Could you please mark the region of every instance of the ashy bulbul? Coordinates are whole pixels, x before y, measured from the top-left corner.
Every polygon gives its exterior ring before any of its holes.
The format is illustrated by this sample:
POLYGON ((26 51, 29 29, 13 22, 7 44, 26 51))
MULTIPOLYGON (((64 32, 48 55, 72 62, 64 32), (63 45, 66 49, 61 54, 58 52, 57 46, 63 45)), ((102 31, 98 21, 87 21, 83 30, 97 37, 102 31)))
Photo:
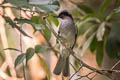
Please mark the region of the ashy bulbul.
MULTIPOLYGON (((73 49, 74 46, 76 41, 77 35, 77 28, 74 23, 74 21, 72 15, 67 11, 66 10, 62 11, 58 16, 55 16, 58 18, 59 22, 60 22, 59 27, 58 35, 65 39, 65 45, 67 45, 67 48, 72 49, 73 49)), ((68 49, 64 48, 66 47, 61 44, 60 47, 60 55, 58 61, 56 65, 56 67, 55 67, 53 72, 55 73, 53 74, 60 75, 61 71, 62 73, 62 75, 66 77, 69 76, 70 73, 69 68, 69 57, 70 53, 69 53, 68 49)))

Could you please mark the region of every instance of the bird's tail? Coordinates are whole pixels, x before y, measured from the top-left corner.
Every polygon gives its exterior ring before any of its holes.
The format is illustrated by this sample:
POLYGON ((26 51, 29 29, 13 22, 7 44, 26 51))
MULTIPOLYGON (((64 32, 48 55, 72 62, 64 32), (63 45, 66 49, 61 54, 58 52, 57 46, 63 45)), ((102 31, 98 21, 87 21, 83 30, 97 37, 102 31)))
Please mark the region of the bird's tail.
POLYGON ((69 62, 69 56, 68 56, 65 61, 65 62, 62 74, 64 74, 62 75, 66 77, 70 75, 69 62))
POLYGON ((69 56, 67 57, 65 57, 61 55, 60 56, 57 63, 55 68, 53 72, 54 74, 59 75, 60 75, 61 71, 63 75, 64 76, 66 77, 69 76, 69 56))

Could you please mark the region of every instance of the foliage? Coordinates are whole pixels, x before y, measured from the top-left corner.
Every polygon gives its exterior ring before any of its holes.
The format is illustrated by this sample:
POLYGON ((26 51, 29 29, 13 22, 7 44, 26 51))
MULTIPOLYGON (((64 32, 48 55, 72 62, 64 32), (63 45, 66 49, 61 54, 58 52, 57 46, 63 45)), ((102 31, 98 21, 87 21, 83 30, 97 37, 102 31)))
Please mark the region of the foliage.
MULTIPOLYGON (((26 59, 26 66, 28 62, 29 61, 35 53, 36 54, 38 55, 38 53, 42 53, 40 52, 44 53, 44 52, 49 50, 50 49, 46 46, 42 45, 36 45, 35 48, 28 48, 25 53, 23 53, 17 56, 16 60, 15 61, 15 67, 16 67, 20 64, 26 59)), ((39 57, 39 58, 47 74, 48 79, 50 79, 50 71, 48 67, 46 62, 45 61, 42 57, 41 58, 39 54, 39 57)), ((21 52, 21 51, 15 48, 8 48, 3 50, 14 50, 20 52, 21 52)))
MULTIPOLYGON (((85 11, 86 13, 86 15, 82 16, 81 20, 76 22, 78 23, 77 24, 79 31, 80 34, 78 35, 83 34, 83 38, 84 37, 87 39, 85 43, 83 44, 82 49, 82 53, 86 51, 88 48, 89 46, 89 48, 92 52, 95 51, 96 51, 96 60, 99 66, 101 66, 103 57, 104 57, 104 50, 107 51, 108 56, 113 59, 119 57, 119 55, 120 45, 119 47, 120 40, 118 35, 120 35, 119 31, 117 31, 118 29, 117 25, 118 27, 120 24, 115 22, 119 21, 120 17, 119 12, 119 8, 116 8, 120 6, 119 5, 113 9, 110 9, 112 10, 108 12, 107 9, 108 11, 108 6, 111 2, 111 0, 104 0, 102 4, 101 5, 98 10, 90 12, 87 12, 83 8, 84 12, 85 11), (87 27, 86 28, 86 29, 83 28, 87 27), (95 35, 95 36, 92 35, 96 34, 95 35), (82 30, 82 34, 81 32, 82 30), (91 38, 92 36, 92 40, 91 38), (93 29, 90 29, 91 28, 93 29)), ((91 7, 86 7, 89 8, 88 11, 92 10, 91 7)), ((79 8, 81 8, 82 9, 80 6, 79 8)))
MULTIPOLYGON (((12 28, 15 28, 21 33, 25 36, 30 37, 28 38, 33 38, 27 34, 22 28, 21 25, 23 25, 25 23, 31 24, 34 30, 34 32, 38 31, 42 32, 43 36, 44 34, 45 39, 49 41, 51 37, 51 32, 43 20, 43 17, 46 15, 55 15, 54 13, 59 7, 59 5, 58 0, 38 0, 34 1, 30 0, 32 1, 24 0, 6 0, 6 2, 10 3, 15 7, 11 7, 14 8, 19 11, 21 10, 25 11, 33 12, 33 13, 30 19, 28 19, 21 17, 17 17, 13 20, 8 17, 7 18, 4 14, 3 17, 4 18, 6 22, 10 24, 12 28), (35 12, 40 13, 40 15, 34 15, 35 12), (32 9, 35 7, 35 10, 32 9), (24 10, 23 9, 24 7, 24 10)), ((36 45, 35 48, 29 48, 25 51, 27 52, 21 53, 23 54, 18 55, 15 61, 15 66, 16 68, 19 64, 23 63, 24 60, 26 60, 26 66, 28 62, 31 59, 34 54, 35 54, 39 55, 39 58, 47 74, 47 76, 48 80, 50 80, 50 71, 46 62, 39 54, 37 53, 44 53, 49 50, 48 46, 42 45, 36 45)), ((57 19, 52 18, 54 17, 49 17, 49 19, 48 19, 50 22, 51 24, 51 22, 56 24, 57 26, 58 24, 58 23, 57 19)), ((19 52, 23 52, 15 48, 8 48, 4 50, 14 50, 19 52)))
MULTIPOLYGON (((85 39, 85 43, 83 44, 77 44, 79 48, 80 50, 81 48, 81 53, 83 53, 88 49, 92 50, 90 51, 92 52, 96 51, 96 60, 99 66, 101 66, 103 60, 104 54, 105 50, 106 51, 108 56, 113 59, 115 58, 119 58, 120 56, 120 33, 119 29, 120 31, 119 25, 120 27, 120 2, 118 2, 117 6, 109 11, 108 10, 108 6, 111 2, 111 0, 104 0, 102 4, 100 5, 98 10, 93 10, 91 7, 87 6, 87 5, 74 3, 78 8, 78 9, 82 10, 83 13, 75 11, 75 13, 73 10, 73 15, 77 15, 78 16, 74 16, 79 18, 79 14, 81 16, 80 20, 76 20, 76 22, 75 22, 78 28, 79 34, 77 35, 83 35, 83 39, 85 39)), ((30 19, 21 18, 17 17, 13 20, 12 21, 9 17, 3 16, 6 21, 6 22, 10 24, 12 28, 15 28, 25 36, 32 38, 25 32, 24 32, 20 26, 21 25, 25 23, 31 24, 34 30, 34 32, 39 31, 41 31, 47 41, 49 41, 51 37, 51 32, 44 21, 43 22, 43 17, 47 15, 51 15, 48 18, 49 23, 54 23, 57 27, 59 23, 58 20, 52 17, 52 16, 56 14, 54 13, 59 7, 59 2, 56 0, 46 0, 30 1, 30 2, 27 0, 5 0, 8 2, 17 7, 18 7, 19 10, 23 9, 23 8, 27 10, 28 8, 29 10, 29 12, 35 13, 35 12, 39 13, 39 16, 37 16, 33 14, 32 15, 30 18, 30 19), (35 10, 32 9, 35 7, 35 10), (20 9, 19 8, 20 6, 20 9)), ((20 64, 26 59, 26 63, 31 59, 34 54, 43 53, 51 49, 47 46, 43 45, 36 45, 35 48, 28 48, 25 53, 19 54, 15 61, 15 67, 20 64)), ((48 67, 44 59, 40 56, 39 57, 39 58, 46 71, 48 79, 50 79, 50 72, 48 67)), ((20 51, 20 50, 13 48, 6 48, 10 50, 20 51)), ((75 62, 77 62, 76 60, 75 62)))

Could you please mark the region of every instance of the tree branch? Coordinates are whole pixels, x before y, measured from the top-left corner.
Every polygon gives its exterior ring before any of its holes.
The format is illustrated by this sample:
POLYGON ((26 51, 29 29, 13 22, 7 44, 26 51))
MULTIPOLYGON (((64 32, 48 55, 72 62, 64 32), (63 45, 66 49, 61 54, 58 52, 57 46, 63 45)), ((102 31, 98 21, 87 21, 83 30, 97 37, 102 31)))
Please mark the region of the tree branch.
POLYGON ((52 27, 48 22, 46 18, 49 16, 46 16, 43 18, 46 24, 51 31, 55 36, 61 43, 64 47, 65 46, 65 48, 69 50, 72 56, 81 63, 83 67, 85 67, 90 70, 92 70, 92 71, 107 77, 111 79, 112 79, 112 72, 120 72, 120 71, 116 70, 99 70, 93 67, 92 67, 85 63, 80 59, 76 56, 74 51, 66 47, 68 46, 65 45, 66 44, 61 41, 64 40, 63 38, 59 37, 52 27))

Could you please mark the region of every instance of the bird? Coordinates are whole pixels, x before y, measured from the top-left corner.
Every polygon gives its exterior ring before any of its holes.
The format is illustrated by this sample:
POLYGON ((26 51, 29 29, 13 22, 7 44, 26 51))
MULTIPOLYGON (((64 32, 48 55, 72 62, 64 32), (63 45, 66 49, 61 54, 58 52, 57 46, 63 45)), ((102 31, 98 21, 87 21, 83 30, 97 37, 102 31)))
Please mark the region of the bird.
MULTIPOLYGON (((72 49, 73 49, 76 42, 77 35, 78 31, 77 27, 74 22, 74 20, 72 16, 67 10, 62 10, 64 11, 60 12, 58 16, 55 17, 58 18, 59 24, 59 26, 58 35, 64 39, 66 40, 62 42, 67 46, 67 48, 72 49)), ((53 71, 54 74, 56 75, 60 75, 62 73, 63 76, 66 77, 70 76, 69 63, 70 50, 69 52, 68 49, 66 49, 66 47, 61 44, 60 45, 60 55, 58 59, 57 63, 53 71)))

